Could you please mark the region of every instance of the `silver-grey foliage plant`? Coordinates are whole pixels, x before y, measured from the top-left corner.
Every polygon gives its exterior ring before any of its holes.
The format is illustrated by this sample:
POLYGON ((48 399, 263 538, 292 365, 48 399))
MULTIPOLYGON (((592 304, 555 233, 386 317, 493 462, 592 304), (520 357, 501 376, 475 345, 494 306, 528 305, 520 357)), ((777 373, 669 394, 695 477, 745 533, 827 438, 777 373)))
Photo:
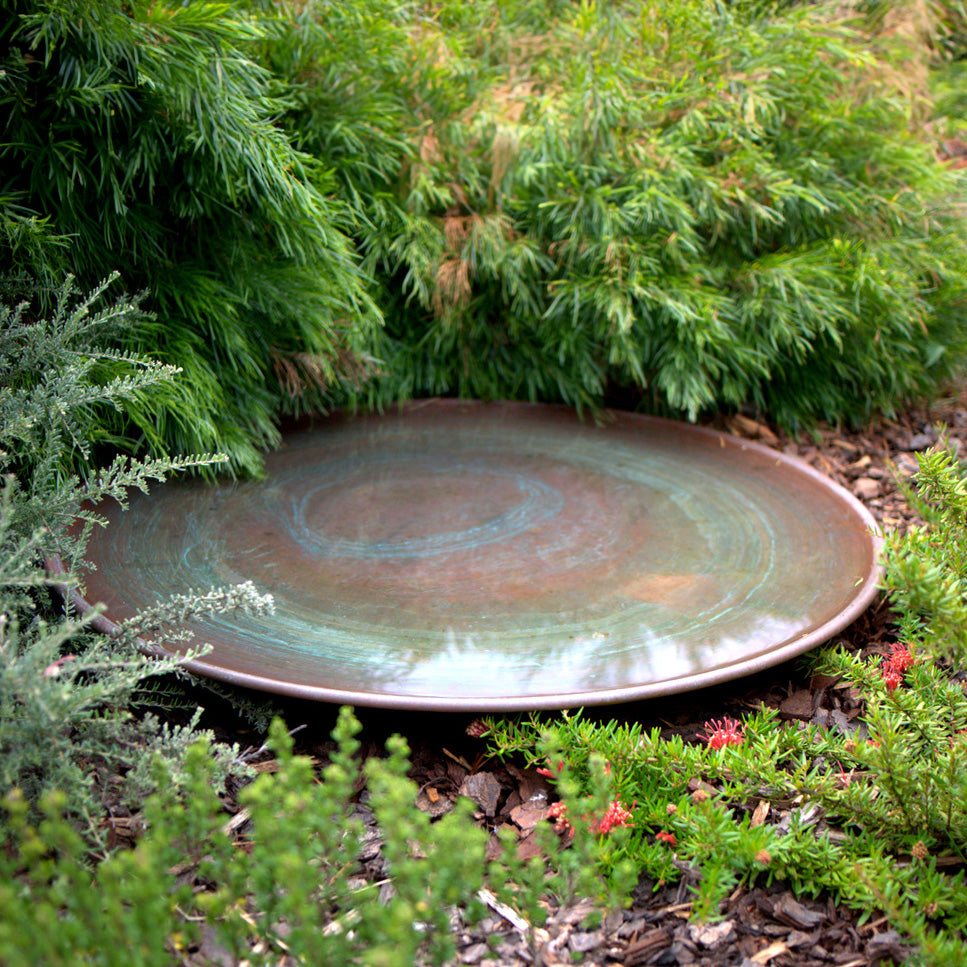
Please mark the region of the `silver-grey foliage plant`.
MULTIPOLYGON (((95 451, 110 447, 98 434, 99 414, 176 380, 179 370, 138 355, 101 347, 144 316, 139 297, 120 296, 108 304, 103 295, 117 277, 112 275, 87 295, 79 295, 70 277, 54 295, 55 310, 43 319, 32 311, 30 300, 0 307, 0 794, 18 786, 34 801, 47 789, 63 789, 83 828, 92 833, 100 816, 96 776, 135 768, 147 741, 174 762, 196 733, 144 734, 158 729, 151 719, 138 721, 128 711, 132 696, 147 679, 177 671, 184 659, 141 653, 137 635, 149 633, 162 645, 168 628, 194 615, 235 608, 270 609, 273 601, 249 585, 189 593, 128 624, 117 639, 94 633, 90 627, 97 610, 81 616, 66 612, 52 586, 56 583, 69 590, 80 585, 79 567, 91 529, 105 524, 95 505, 110 497, 124 503, 130 488, 144 489, 174 471, 216 465, 225 459, 216 455, 135 460, 120 455, 98 468, 95 451), (67 575, 50 576, 43 563, 55 553, 64 563, 67 575)), ((146 769, 128 774, 149 779, 146 769)), ((137 782, 126 794, 137 797, 137 782)))

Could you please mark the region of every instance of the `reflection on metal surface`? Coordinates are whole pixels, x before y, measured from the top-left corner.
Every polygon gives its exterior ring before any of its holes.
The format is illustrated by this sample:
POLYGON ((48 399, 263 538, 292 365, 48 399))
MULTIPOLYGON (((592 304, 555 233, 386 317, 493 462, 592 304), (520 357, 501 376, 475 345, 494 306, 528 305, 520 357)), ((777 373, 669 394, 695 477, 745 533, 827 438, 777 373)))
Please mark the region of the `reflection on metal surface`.
POLYGON ((429 709, 503 710, 604 703, 678 692, 749 673, 796 655, 840 630, 866 607, 875 593, 878 543, 870 516, 851 496, 802 463, 765 448, 671 421, 612 412, 602 424, 583 423, 566 408, 529 404, 414 403, 391 415, 328 421, 316 429, 288 436, 282 449, 268 457, 265 481, 223 485, 171 484, 131 503, 128 513, 105 507, 112 524, 92 541, 89 555, 99 568, 88 580, 87 599, 107 603, 109 617, 118 620, 172 592, 250 579, 277 598, 275 616, 214 618, 196 626, 197 640, 212 643, 213 652, 190 666, 199 673, 238 684, 322 700, 429 709))

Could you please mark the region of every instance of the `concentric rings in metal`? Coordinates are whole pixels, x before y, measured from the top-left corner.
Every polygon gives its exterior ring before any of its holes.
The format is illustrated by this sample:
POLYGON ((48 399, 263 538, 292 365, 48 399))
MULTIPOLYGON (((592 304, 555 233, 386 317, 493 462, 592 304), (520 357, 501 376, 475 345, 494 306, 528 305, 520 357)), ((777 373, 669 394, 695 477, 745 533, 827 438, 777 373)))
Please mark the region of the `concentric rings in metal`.
POLYGON ((876 593, 878 542, 871 516, 851 495, 800 461, 758 445, 676 422, 614 412, 598 423, 582 421, 568 408, 518 403, 469 403, 437 400, 411 404, 388 415, 331 419, 311 430, 288 435, 282 448, 267 457, 265 480, 216 485, 172 483, 133 498, 128 512, 104 506, 112 522, 88 547, 97 569, 87 580, 86 600, 104 602, 115 622, 174 593, 249 580, 276 597, 275 615, 227 614, 196 625, 196 642, 212 643, 212 652, 187 667, 222 681, 306 698, 375 706, 471 711, 571 707, 667 695, 741 676, 788 659, 835 634, 864 610, 876 593))

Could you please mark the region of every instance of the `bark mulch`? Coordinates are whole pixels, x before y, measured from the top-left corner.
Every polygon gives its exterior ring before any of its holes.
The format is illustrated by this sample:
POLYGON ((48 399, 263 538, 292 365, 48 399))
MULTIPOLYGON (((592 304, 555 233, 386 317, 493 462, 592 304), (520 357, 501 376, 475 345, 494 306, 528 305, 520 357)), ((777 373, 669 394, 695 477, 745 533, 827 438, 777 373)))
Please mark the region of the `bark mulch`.
MULTIPOLYGON (((735 889, 716 923, 692 923, 689 885, 692 873, 686 866, 679 883, 660 886, 642 879, 627 909, 612 912, 594 930, 583 926, 592 909, 587 903, 548 909, 549 919, 538 928, 488 893, 481 894, 490 915, 471 928, 454 912, 458 964, 547 965, 578 963, 603 967, 696 964, 748 967, 830 965, 844 967, 905 962, 911 951, 883 916, 860 923, 858 913, 835 905, 831 898, 796 898, 785 883, 735 889)), ((485 743, 466 735, 469 717, 359 710, 369 751, 377 755, 386 736, 395 731, 406 735, 413 750, 412 776, 421 788, 416 806, 436 817, 449 811, 459 796, 469 796, 477 805, 477 820, 492 831, 507 825, 518 834, 520 856, 539 855, 532 831, 545 819, 553 791, 533 769, 485 758, 485 743)), ((967 393, 959 393, 934 405, 878 421, 858 432, 823 426, 797 439, 744 415, 717 422, 717 428, 799 457, 852 492, 871 512, 885 532, 902 531, 918 521, 895 480, 911 477, 917 466, 916 454, 936 444, 941 421, 951 446, 961 448, 967 440, 967 393)), ((862 728, 862 696, 821 675, 807 680, 795 662, 738 681, 674 698, 585 710, 587 718, 635 721, 694 741, 707 719, 740 714, 763 705, 777 709, 781 718, 852 732, 862 728)), ((895 636, 888 605, 882 597, 835 641, 866 655, 886 653, 895 636)), ((319 706, 286 709, 287 721, 315 723, 299 736, 306 752, 325 758, 325 730, 333 720, 320 721, 319 706)), ((377 880, 387 877, 371 812, 362 801, 355 807, 374 834, 365 839, 361 856, 364 875, 377 880)), ((759 807, 781 817, 791 804, 766 803, 759 807)))

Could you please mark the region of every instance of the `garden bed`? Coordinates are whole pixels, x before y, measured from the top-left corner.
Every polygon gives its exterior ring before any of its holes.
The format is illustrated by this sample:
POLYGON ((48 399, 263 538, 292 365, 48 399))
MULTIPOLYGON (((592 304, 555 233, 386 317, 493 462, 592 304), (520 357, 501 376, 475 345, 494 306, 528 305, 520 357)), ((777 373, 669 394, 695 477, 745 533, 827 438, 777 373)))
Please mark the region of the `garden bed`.
MULTIPOLYGON (((458 963, 527 963, 644 964, 841 965, 905 962, 912 950, 882 912, 851 910, 828 896, 796 896, 787 883, 761 876, 754 886, 736 886, 714 922, 690 920, 696 870, 680 862, 680 880, 664 885, 643 877, 624 909, 612 910, 593 928, 582 925, 595 907, 584 900, 562 905, 547 901, 547 921, 537 926, 489 893, 482 896, 490 908, 479 923, 464 923, 460 910, 452 913, 458 963)), ((513 831, 521 860, 543 855, 535 827, 551 822, 549 808, 556 798, 553 781, 519 759, 490 756, 482 722, 465 716, 401 713, 360 709, 364 755, 377 756, 391 731, 406 734, 413 751, 410 775, 420 790, 415 806, 435 818, 448 813, 462 795, 474 799, 478 824, 493 832, 489 856, 499 855, 497 829, 513 831)), ((967 440, 967 401, 961 396, 854 431, 824 428, 795 440, 752 419, 739 417, 720 422, 719 428, 773 446, 804 459, 850 490, 868 507, 885 530, 903 530, 919 520, 895 482, 916 470, 916 454, 937 442, 937 422, 947 425, 946 438, 957 449, 967 440)), ((591 709, 586 716, 594 721, 636 722, 661 729, 662 738, 701 744, 708 719, 740 718, 761 705, 774 710, 791 729, 805 723, 854 735, 863 729, 864 696, 831 676, 804 676, 799 662, 789 664, 730 684, 669 699, 591 709)), ((897 635, 887 603, 881 598, 836 640, 866 658, 888 655, 897 635)), ((331 708, 294 703, 283 707, 287 721, 295 727, 298 747, 321 764, 327 759, 331 708)), ((391 882, 365 791, 354 810, 366 825, 361 875, 389 890, 391 882)), ((755 823, 788 824, 801 804, 762 797, 736 807, 755 823)), ((816 810, 804 819, 827 837, 843 835, 816 810)), ((225 806, 234 813, 233 830, 245 843, 245 816, 230 799, 225 806)), ((695 795, 716 794, 716 788, 696 778, 689 786, 695 795)), ((937 865, 954 873, 962 866, 958 857, 937 857, 937 865)), ((265 752, 254 763, 259 771, 272 771, 275 761, 265 752)), ((208 963, 217 951, 197 949, 195 962, 208 963)), ((223 737, 245 742, 246 733, 227 729, 223 737)))

